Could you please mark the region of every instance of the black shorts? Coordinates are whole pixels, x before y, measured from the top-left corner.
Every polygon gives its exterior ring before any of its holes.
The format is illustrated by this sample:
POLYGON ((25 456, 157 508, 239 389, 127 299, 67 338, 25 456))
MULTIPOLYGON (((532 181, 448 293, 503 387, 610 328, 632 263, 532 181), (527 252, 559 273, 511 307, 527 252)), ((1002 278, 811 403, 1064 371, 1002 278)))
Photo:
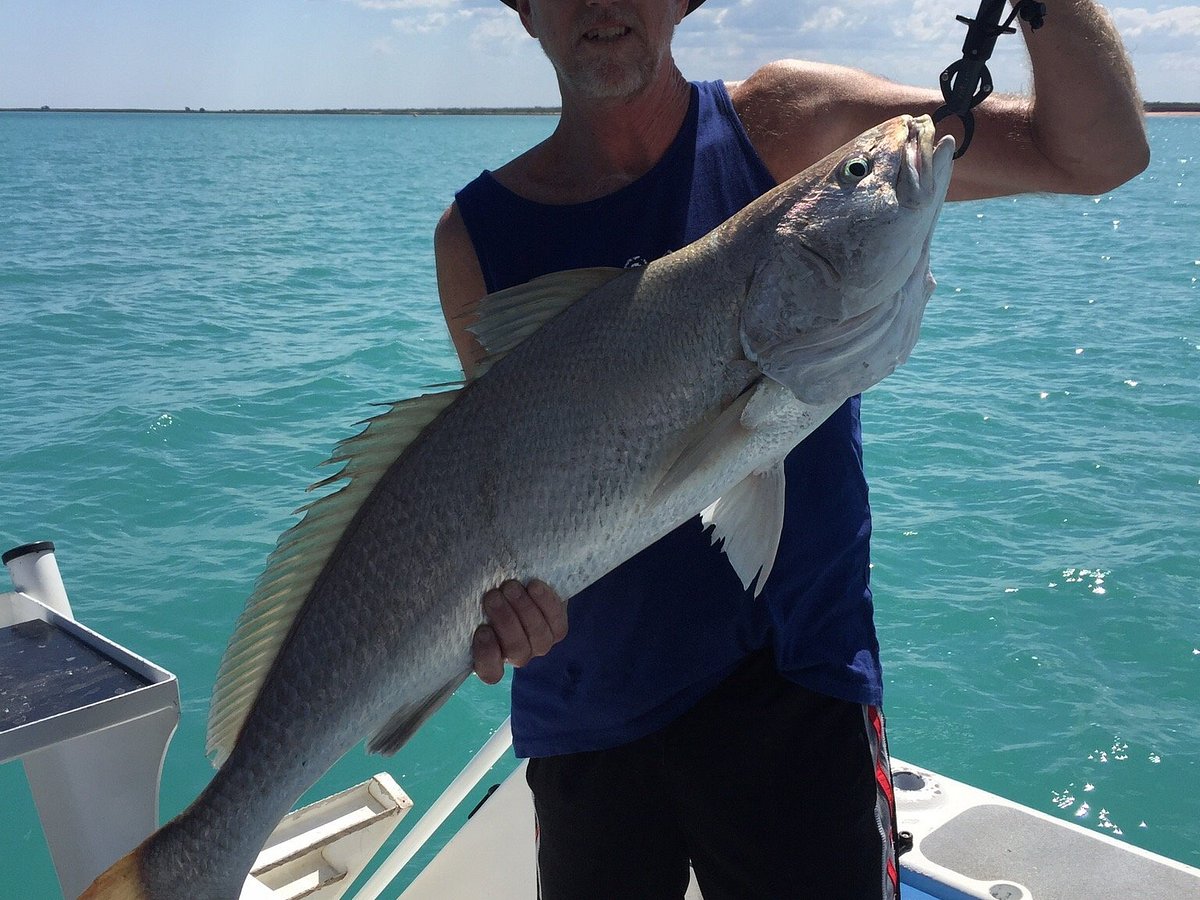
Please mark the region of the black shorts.
POLYGON ((659 732, 618 748, 530 760, 527 776, 533 795, 538 828, 539 896, 545 900, 677 900, 685 895, 691 865, 705 900, 842 900, 894 900, 898 895, 893 797, 882 715, 877 710, 813 693, 779 676, 769 651, 751 657, 691 710, 659 732))

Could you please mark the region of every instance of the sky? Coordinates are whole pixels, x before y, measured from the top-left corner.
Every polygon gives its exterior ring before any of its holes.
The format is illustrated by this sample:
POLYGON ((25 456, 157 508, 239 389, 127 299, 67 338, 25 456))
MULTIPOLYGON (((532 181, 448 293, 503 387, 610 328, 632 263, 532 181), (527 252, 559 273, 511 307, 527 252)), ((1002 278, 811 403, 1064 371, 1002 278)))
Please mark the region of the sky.
MULTIPOLYGON (((522 30, 517 15, 497 0, 0 0, 0 107, 275 109, 519 106, 558 105, 555 78, 537 43, 522 30)), ((939 71, 959 57, 966 30, 953 16, 975 14, 979 0, 709 0, 677 30, 674 53, 686 77, 739 80, 767 61, 790 57, 854 65, 900 82, 936 87, 939 71)), ((1108 7, 1133 59, 1141 91, 1146 100, 1200 101, 1200 7, 1163 0, 1118 0, 1108 7)), ((1025 92, 1029 85, 1028 65, 1020 36, 1000 38, 990 66, 997 91, 1025 92)), ((1051 17, 1056 4, 1070 0, 1045 0, 1051 17)))

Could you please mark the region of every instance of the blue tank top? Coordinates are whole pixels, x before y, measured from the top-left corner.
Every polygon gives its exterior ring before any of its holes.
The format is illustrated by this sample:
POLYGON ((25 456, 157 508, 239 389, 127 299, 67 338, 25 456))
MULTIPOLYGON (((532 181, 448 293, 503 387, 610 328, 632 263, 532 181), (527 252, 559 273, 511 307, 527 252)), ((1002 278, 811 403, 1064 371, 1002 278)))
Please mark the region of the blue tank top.
MULTIPOLYGON (((858 397, 849 401, 789 455, 785 463, 787 504, 780 548, 771 576, 757 601, 745 591, 720 550, 713 547, 696 517, 571 599, 568 636, 549 653, 514 672, 512 690, 513 743, 518 756, 544 756, 617 747, 659 729, 688 709, 752 652, 772 645, 781 674, 810 689, 858 703, 880 704, 882 687, 868 578, 870 515, 862 463, 858 397)), ((550 205, 531 202, 502 187, 487 170, 455 195, 480 263, 488 291, 496 291, 550 272, 577 267, 642 265, 698 239, 774 185, 774 181, 748 139, 722 82, 693 83, 689 110, 676 138, 660 161, 644 176, 610 195, 580 204, 550 205)))

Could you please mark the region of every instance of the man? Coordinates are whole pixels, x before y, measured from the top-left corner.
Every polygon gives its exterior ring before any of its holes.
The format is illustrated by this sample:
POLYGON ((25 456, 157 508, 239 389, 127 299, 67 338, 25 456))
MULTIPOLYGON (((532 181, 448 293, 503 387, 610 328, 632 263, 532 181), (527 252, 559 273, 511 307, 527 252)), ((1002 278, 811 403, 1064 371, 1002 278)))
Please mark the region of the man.
MULTIPOLYGON (((788 457, 786 521, 776 565, 759 600, 750 598, 694 520, 576 597, 566 638, 566 613, 550 585, 509 582, 487 595, 474 649, 475 671, 488 684, 501 679, 505 660, 520 668, 513 681, 513 738, 518 755, 527 756, 539 828, 539 883, 543 898, 679 898, 692 865, 705 898, 893 898, 897 891, 890 776, 880 707, 882 690, 868 579, 869 508, 862 469, 857 397, 852 399, 788 457)), ((739 83, 688 84, 671 58, 673 29, 700 0, 506 0, 555 67, 562 97, 562 117, 550 138, 461 190, 439 224, 435 242, 440 293, 456 349, 469 375, 481 351, 466 328, 481 296, 550 271, 583 266, 641 264, 696 239, 757 196, 872 126, 897 114, 933 112, 942 97, 843 67, 795 61, 772 62, 739 83)), ((1144 169, 1148 154, 1133 74, 1107 16, 1089 0, 1052 0, 1045 25, 1030 42, 1035 99, 990 98, 978 107, 971 151, 956 164, 950 197, 964 199, 1033 191, 1092 194, 1110 190, 1144 169)))

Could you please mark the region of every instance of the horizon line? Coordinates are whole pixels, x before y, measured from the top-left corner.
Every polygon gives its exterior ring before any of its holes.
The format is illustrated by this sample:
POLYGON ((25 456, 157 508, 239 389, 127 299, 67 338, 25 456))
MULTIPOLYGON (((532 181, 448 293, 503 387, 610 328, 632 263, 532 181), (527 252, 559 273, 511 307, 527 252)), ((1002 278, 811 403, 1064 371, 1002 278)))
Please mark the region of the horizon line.
MULTIPOLYGON (((211 114, 308 115, 386 115, 390 116, 459 115, 561 115, 561 106, 522 105, 506 106, 371 107, 255 108, 235 108, 211 109, 185 106, 181 108, 147 107, 58 107, 43 105, 34 106, 0 107, 0 113, 26 113, 49 112, 78 113, 211 114)), ((1200 101, 1147 100, 1143 102, 1144 112, 1165 112, 1200 113, 1200 101)))

